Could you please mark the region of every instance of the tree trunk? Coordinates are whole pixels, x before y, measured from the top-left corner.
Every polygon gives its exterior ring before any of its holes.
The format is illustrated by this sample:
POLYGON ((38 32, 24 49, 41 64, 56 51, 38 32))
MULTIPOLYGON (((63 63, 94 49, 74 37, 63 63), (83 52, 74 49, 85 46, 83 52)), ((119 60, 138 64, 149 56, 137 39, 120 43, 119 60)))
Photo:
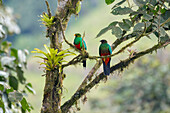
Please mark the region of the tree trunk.
MULTIPOLYGON (((59 69, 59 67, 56 67, 54 70, 50 71, 46 71, 46 78, 44 90, 43 102, 42 104, 41 113, 61 113, 61 104, 62 88, 63 84, 62 73, 62 69, 59 69)), ((58 4, 56 13, 54 21, 53 20, 54 24, 49 28, 47 28, 47 35, 50 39, 50 47, 56 49, 58 49, 60 52, 62 49, 62 45, 63 39, 61 26, 61 24, 64 31, 66 30, 68 22, 70 18, 74 11, 70 11, 71 7, 73 9, 75 9, 75 4, 79 1, 77 0, 58 0, 58 4)))

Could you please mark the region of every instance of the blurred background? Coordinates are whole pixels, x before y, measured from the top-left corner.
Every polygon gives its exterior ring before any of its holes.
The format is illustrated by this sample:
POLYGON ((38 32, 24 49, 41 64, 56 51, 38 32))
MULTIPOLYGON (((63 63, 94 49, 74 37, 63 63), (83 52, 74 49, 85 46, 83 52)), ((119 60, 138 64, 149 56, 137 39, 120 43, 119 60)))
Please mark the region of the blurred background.
MULTIPOLYGON (((81 110, 77 113, 170 113, 170 68, 170 46, 169 46, 154 53, 143 57, 139 59, 132 65, 127 68, 124 73, 117 71, 111 75, 106 83, 102 82, 99 86, 94 88, 86 95, 88 99, 86 103, 84 104, 80 102, 81 110)), ((82 4, 82 8, 79 16, 72 16, 66 31, 66 38, 71 42, 73 42, 74 34, 78 32, 81 33, 86 32, 85 40, 88 46, 87 51, 92 55, 98 55, 98 47, 100 44, 99 40, 103 39, 107 39, 110 45, 116 38, 109 31, 101 37, 95 38, 99 31, 106 26, 108 26, 112 21, 119 20, 124 17, 120 16, 115 16, 111 14, 111 6, 106 5, 104 0, 84 0, 82 4)), ((45 44, 49 45, 49 40, 45 36, 46 34, 45 27, 41 24, 39 15, 40 16, 43 12, 47 12, 46 6, 44 1, 40 0, 17 0, 17 2, 13 0, 4 0, 4 4, 12 8, 16 18, 19 26, 21 29, 21 33, 18 35, 13 35, 8 37, 7 40, 12 42, 14 47, 18 49, 23 49, 25 48, 31 51, 35 48, 44 49, 43 45, 45 44)), ((38 63, 39 59, 33 57, 34 54, 30 54, 28 58, 28 67, 25 71, 25 75, 28 82, 31 82, 36 92, 36 95, 29 94, 28 99, 35 109, 30 112, 32 113, 36 113, 40 112, 41 104, 43 96, 43 90, 45 81, 45 77, 40 76, 44 74, 43 70, 38 63)), ((64 70, 67 76, 64 81, 64 87, 63 102, 69 99, 72 94, 74 93, 81 83, 86 75, 88 73, 95 63, 95 61, 89 60, 87 62, 87 68, 83 69, 82 65, 71 66, 64 70)), ((138 43, 134 44, 130 49, 136 49, 136 51, 140 51, 152 46, 157 43, 156 38, 153 34, 152 39, 145 38, 141 39, 138 43)), ((128 51, 125 51, 124 53, 113 58, 112 59, 111 64, 113 65, 124 59, 128 57, 128 51)), ((54 15, 56 10, 57 4, 57 0, 48 0, 53 14, 54 15)), ((64 42, 63 44, 64 48, 70 48, 64 42)), ((102 66, 97 72, 98 73, 102 72, 102 66)), ((118 48, 122 48, 121 44, 118 48)), ((76 108, 71 109, 74 111, 76 108)), ((118 49, 114 50, 117 51, 118 49)))

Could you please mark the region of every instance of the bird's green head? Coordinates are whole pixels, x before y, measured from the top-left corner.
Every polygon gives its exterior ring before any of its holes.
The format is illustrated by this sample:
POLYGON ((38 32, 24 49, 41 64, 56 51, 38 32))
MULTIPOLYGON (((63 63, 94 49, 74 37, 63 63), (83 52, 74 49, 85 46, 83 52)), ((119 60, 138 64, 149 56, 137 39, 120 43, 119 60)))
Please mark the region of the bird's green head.
POLYGON ((104 40, 100 40, 100 41, 102 44, 107 43, 107 41, 103 39, 104 40))
POLYGON ((73 35, 76 37, 81 37, 81 34, 77 33, 73 35))

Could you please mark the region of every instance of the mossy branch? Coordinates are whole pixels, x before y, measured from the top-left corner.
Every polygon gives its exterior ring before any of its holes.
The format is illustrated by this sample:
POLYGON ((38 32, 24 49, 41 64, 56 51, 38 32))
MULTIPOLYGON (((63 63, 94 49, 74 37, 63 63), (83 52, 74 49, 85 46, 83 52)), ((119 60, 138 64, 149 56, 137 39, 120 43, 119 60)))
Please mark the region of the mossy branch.
MULTIPOLYGON (((111 67, 111 73, 112 73, 117 70, 119 70, 123 71, 123 69, 127 67, 137 59, 147 54, 152 53, 152 52, 157 50, 158 49, 163 47, 169 44, 170 44, 170 40, 168 40, 164 42, 161 42, 151 48, 148 49, 144 51, 142 51, 138 53, 137 53, 133 56, 134 57, 128 58, 125 60, 121 61, 115 65, 111 67)), ((61 107, 61 108, 63 112, 64 113, 66 113, 69 109, 74 103, 75 102, 81 97, 85 94, 92 88, 96 85, 102 80, 106 77, 103 73, 103 72, 101 73, 93 79, 93 81, 88 84, 84 87, 80 89, 72 96, 70 100, 66 101, 61 107)))
POLYGON ((47 8, 49 18, 51 18, 52 14, 51 13, 50 7, 48 1, 47 0, 45 1, 47 8))
POLYGON ((87 58, 91 59, 102 58, 112 57, 123 52, 126 48, 131 46, 136 42, 142 37, 143 37, 146 31, 147 27, 146 26, 146 22, 144 28, 144 29, 142 33, 133 41, 129 43, 123 47, 117 52, 111 55, 103 56, 90 56, 87 58))
POLYGON ((66 64, 64 64, 63 63, 62 68, 75 64, 74 65, 80 62, 82 59, 81 55, 79 53, 79 55, 75 57, 70 61, 66 64))
POLYGON ((143 32, 140 36, 133 41, 129 43, 120 49, 120 50, 113 54, 105 56, 90 56, 87 58, 92 59, 103 58, 112 57, 119 54, 123 52, 126 48, 131 46, 140 39, 143 35, 143 32))
MULTIPOLYGON (((98 69, 101 65, 102 64, 102 60, 100 60, 102 59, 98 60, 91 70, 86 77, 77 90, 77 91, 86 85, 89 80, 90 82, 94 74, 98 69)), ((116 48, 118 48, 116 47, 122 43, 122 42, 127 41, 127 40, 132 38, 136 36, 136 34, 134 33, 127 35, 121 38, 116 40, 112 45, 112 51, 116 48)))
POLYGON ((61 29, 63 38, 66 43, 71 47, 73 48, 80 53, 82 53, 81 50, 78 49, 71 43, 66 39, 65 35, 62 24, 61 25, 61 20, 62 19, 58 18, 61 29))

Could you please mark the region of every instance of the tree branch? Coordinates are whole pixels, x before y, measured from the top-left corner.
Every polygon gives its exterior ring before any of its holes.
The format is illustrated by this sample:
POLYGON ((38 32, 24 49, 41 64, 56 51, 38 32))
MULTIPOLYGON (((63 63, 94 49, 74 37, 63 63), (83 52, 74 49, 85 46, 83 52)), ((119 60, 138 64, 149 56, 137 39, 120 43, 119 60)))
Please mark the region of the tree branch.
POLYGON ((128 47, 132 45, 140 39, 143 35, 143 32, 140 36, 133 41, 123 47, 117 52, 113 54, 105 56, 90 56, 87 58, 91 59, 102 58, 112 57, 122 52, 128 47))
POLYGON ((69 66, 69 65, 73 65, 74 63, 74 65, 81 61, 82 59, 81 55, 79 53, 79 55, 75 57, 70 61, 66 64, 63 64, 62 66, 63 68, 69 66))
POLYGON ((52 15, 51 12, 48 1, 47 0, 45 1, 47 8, 49 18, 51 18, 52 15))
MULTIPOLYGON (((55 70, 50 71, 46 71, 46 80, 44 90, 43 102, 42 104, 41 113, 61 113, 61 98, 63 90, 63 80, 62 76, 63 70, 58 67, 56 67, 55 70)), ((47 27, 47 34, 46 36, 50 38, 50 47, 55 49, 62 50, 62 46, 63 38, 64 38, 62 34, 63 34, 67 27, 68 22, 73 12, 68 11, 70 10, 68 6, 68 5, 70 2, 70 0, 58 0, 57 9, 56 13, 54 17, 53 22, 54 24, 49 27, 47 27), (62 21, 62 22, 59 20, 60 18, 62 21), (62 27, 59 27, 61 26, 62 24, 62 27), (62 31, 61 29, 62 28, 62 31)), ((46 1, 46 2, 49 18, 51 14, 48 2, 46 1)), ((73 1, 77 4, 76 0, 73 1)))
MULTIPOLYGON (((79 90, 80 89, 86 85, 89 80, 90 82, 94 74, 98 69, 101 65, 102 64, 102 60, 100 58, 100 61, 99 59, 91 70, 86 77, 77 90, 78 92, 79 90)), ((127 35, 121 38, 116 40, 112 45, 112 51, 120 44, 125 41, 136 36, 136 34, 134 33, 127 35)))
MULTIPOLYGON (((123 71, 123 69, 127 67, 136 60, 136 59, 141 57, 149 53, 153 53, 152 52, 169 44, 170 44, 170 39, 164 42, 161 42, 154 46, 153 47, 141 52, 137 53, 132 57, 125 60, 121 61, 115 65, 111 67, 111 73, 113 73, 115 71, 121 69, 119 70, 123 71)), ((88 91, 101 81, 102 79, 106 77, 103 73, 103 72, 101 73, 91 82, 83 88, 82 88, 71 97, 71 99, 64 103, 61 107, 63 113, 67 113, 67 112, 74 103, 79 99, 81 99, 79 98, 88 92, 88 91)))
MULTIPOLYGON (((94 74, 101 65, 102 63, 102 61, 100 60, 98 61, 97 62, 86 77, 82 83, 79 87, 77 91, 79 91, 79 89, 80 89, 86 85, 89 80, 90 82, 94 74)), ((120 44, 125 41, 131 38, 136 36, 136 33, 132 33, 132 34, 127 35, 121 38, 116 40, 112 45, 112 51, 120 44)), ((133 41, 125 46, 117 52, 111 55, 111 56, 109 57, 114 56, 118 54, 122 51, 126 49, 126 48, 130 46, 139 40, 143 35, 146 31, 146 23, 145 26, 144 31, 140 34, 142 35, 138 35, 140 36, 133 41)), ((102 57, 97 57, 100 58, 104 58, 109 56, 100 56, 102 57)), ((91 56, 87 57, 90 58, 90 57, 91 56)))
POLYGON ((61 23, 61 19, 57 18, 59 19, 59 23, 61 28, 62 34, 64 40, 69 46, 73 48, 77 51, 81 53, 82 52, 78 49, 71 43, 66 39, 64 32, 63 27, 61 23))

